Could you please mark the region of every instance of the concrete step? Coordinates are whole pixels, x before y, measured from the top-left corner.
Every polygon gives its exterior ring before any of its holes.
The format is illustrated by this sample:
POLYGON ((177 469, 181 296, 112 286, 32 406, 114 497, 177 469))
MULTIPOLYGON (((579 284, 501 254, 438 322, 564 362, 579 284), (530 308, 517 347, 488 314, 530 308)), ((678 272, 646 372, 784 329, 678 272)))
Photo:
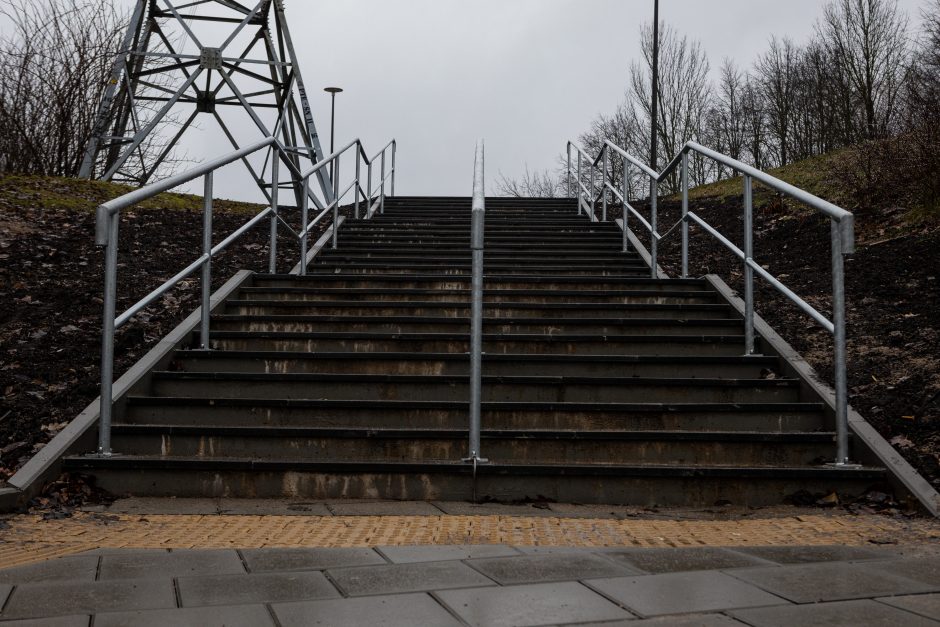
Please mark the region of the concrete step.
MULTIPOLYGON (((471 272, 471 263, 448 263, 444 265, 428 261, 424 263, 370 263, 364 262, 348 263, 319 263, 309 266, 308 273, 378 274, 391 273, 424 273, 436 271, 443 275, 464 274, 471 272)), ((570 275, 639 276, 650 273, 648 269, 622 264, 615 266, 598 267, 599 264, 587 264, 582 266, 560 265, 543 265, 531 264, 532 271, 555 274, 560 273, 570 275)), ((503 272, 517 270, 522 263, 496 262, 491 261, 484 264, 487 272, 503 272)))
MULTIPOLYGON (((506 274, 489 273, 484 278, 484 290, 488 293, 498 289, 567 291, 574 292, 624 289, 631 290, 655 290, 660 291, 691 290, 713 292, 705 281, 697 279, 652 279, 648 276, 632 277, 540 275, 516 273, 506 274)), ((287 275, 256 275, 252 287, 294 287, 371 288, 378 287, 404 289, 451 290, 465 290, 469 293, 471 278, 469 274, 444 276, 437 274, 403 276, 399 274, 375 274, 367 277, 317 274, 305 276, 287 275)))
MULTIPOLYGON (((749 466, 810 466, 825 460, 832 448, 833 433, 700 432, 670 431, 564 431, 544 430, 504 431, 484 430, 481 434, 483 449, 491 462, 554 464, 693 464, 704 467, 724 466, 730 458, 749 466)), ((280 460, 354 462, 362 460, 373 462, 393 462, 460 461, 467 454, 467 433, 466 429, 432 430, 400 429, 350 429, 295 427, 220 427, 205 425, 179 427, 160 425, 119 425, 114 428, 114 449, 122 455, 221 459, 255 458, 280 460)))
MULTIPOLYGON (((794 380, 734 379, 540 376, 484 376, 483 399, 487 402, 599 402, 622 403, 650 402, 725 403, 752 403, 759 402, 786 403, 799 401, 799 384, 794 380)), ((158 371, 153 373, 153 393, 157 395, 215 398, 254 398, 268 396, 291 399, 315 399, 354 400, 359 399, 388 400, 418 398, 435 401, 462 401, 469 398, 469 382, 467 376, 454 376, 307 374, 211 373, 158 371)))
MULTIPOLYGON (((744 343, 743 335, 721 335, 697 336, 675 335, 631 335, 607 336, 574 334, 569 335, 483 334, 483 352, 499 354, 651 355, 698 356, 736 356, 742 354, 744 343)), ((421 333, 417 334, 345 333, 218 332, 213 331, 210 336, 211 348, 216 350, 316 352, 404 352, 467 353, 469 344, 468 334, 421 333)))
MULTIPOLYGON (((407 375, 469 375, 469 356, 464 354, 400 353, 310 353, 211 351, 189 350, 174 353, 173 371, 192 372, 378 374, 407 375)), ((505 355, 487 354, 483 360, 483 373, 489 376, 555 376, 600 377, 615 371, 621 377, 658 377, 693 378, 707 372, 711 378, 758 379, 765 372, 779 368, 778 358, 760 356, 714 357, 623 356, 619 357, 566 355, 505 355)))
POLYGON ((540 497, 563 502, 673 506, 695 504, 712 505, 719 502, 755 506, 779 504, 788 496, 801 490, 825 494, 834 489, 847 500, 884 481, 883 469, 833 469, 822 467, 751 467, 730 465, 710 468, 691 465, 512 464, 494 463, 477 466, 475 481, 472 466, 458 462, 387 463, 241 459, 207 459, 180 457, 116 456, 109 459, 89 457, 66 457, 64 469, 95 474, 98 486, 111 492, 184 497, 208 496, 323 499, 366 498, 409 500, 484 500, 509 501, 540 497))
MULTIPOLYGON (((244 426, 309 426, 313 427, 446 429, 467 427, 467 400, 448 402, 416 400, 343 400, 263 398, 207 398, 168 396, 131 396, 122 420, 128 424, 244 426)), ((825 429, 822 403, 554 403, 487 402, 482 405, 482 422, 490 429, 626 430, 741 431, 765 432, 818 431, 825 429)))

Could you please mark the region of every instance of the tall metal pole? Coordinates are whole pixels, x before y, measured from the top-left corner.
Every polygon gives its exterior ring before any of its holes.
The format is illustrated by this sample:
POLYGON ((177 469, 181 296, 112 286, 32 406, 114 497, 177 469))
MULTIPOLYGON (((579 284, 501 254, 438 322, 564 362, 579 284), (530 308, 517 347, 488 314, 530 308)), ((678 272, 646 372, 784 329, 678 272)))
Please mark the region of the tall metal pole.
POLYGON ((651 89, 652 93, 651 112, 651 146, 650 165, 652 170, 658 171, 658 107, 659 85, 659 0, 654 0, 653 48, 652 71, 652 80, 651 89))
POLYGON ((481 456, 481 414, 482 392, 482 346, 483 324, 484 239, 485 203, 484 180, 484 149, 482 143, 476 147, 471 223, 472 274, 470 360, 471 362, 469 440, 469 455, 465 460, 475 465, 488 461, 481 456))
MULTIPOLYGON (((336 95, 343 92, 343 89, 338 87, 325 87, 324 91, 331 94, 331 111, 330 154, 334 153, 335 147, 335 109, 336 95)), ((331 180, 334 178, 335 170, 333 161, 331 162, 329 171, 331 180)))

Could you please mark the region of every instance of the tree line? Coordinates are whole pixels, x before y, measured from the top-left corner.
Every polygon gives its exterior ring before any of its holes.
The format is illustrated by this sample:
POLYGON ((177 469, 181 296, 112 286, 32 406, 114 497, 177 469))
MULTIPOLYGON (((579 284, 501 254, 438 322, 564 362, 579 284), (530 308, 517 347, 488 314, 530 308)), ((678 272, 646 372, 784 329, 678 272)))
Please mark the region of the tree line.
MULTIPOLYGON (((668 163, 690 139, 761 169, 769 169, 858 144, 875 146, 897 137, 919 146, 920 157, 936 162, 937 138, 940 86, 940 0, 931 0, 923 11, 921 27, 916 29, 895 0, 828 0, 809 40, 801 44, 788 37, 771 37, 766 50, 747 67, 732 59, 724 59, 713 78, 711 63, 700 43, 665 24, 660 26, 658 163, 668 163)), ((586 152, 596 155, 607 138, 645 161, 650 156, 651 128, 653 29, 649 23, 640 29, 641 57, 630 66, 625 99, 615 111, 597 116, 579 139, 586 152)), ((519 180, 500 178, 499 192, 506 195, 564 195, 566 173, 528 172, 519 180)), ((728 168, 694 155, 690 162, 691 184, 704 184, 734 175, 728 168)), ((632 171, 629 182, 630 194, 641 195, 648 191, 648 181, 632 171)), ((664 192, 677 192, 677 179, 666 181, 664 192)), ((615 158, 613 176, 619 181, 623 168, 615 158)))

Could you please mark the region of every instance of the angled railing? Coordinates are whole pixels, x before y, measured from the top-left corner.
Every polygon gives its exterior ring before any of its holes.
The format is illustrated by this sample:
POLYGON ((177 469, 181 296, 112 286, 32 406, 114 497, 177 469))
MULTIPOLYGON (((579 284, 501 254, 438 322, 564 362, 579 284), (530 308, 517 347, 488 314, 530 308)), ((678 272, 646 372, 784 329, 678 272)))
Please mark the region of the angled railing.
POLYGON ((276 272, 278 229, 285 229, 298 241, 301 255, 300 274, 306 274, 309 236, 313 228, 332 214, 332 246, 337 247, 340 201, 355 190, 354 216, 360 218, 360 200, 367 201, 366 220, 384 209, 386 183, 391 180, 391 195, 394 195, 396 141, 392 140, 371 159, 365 154, 361 141, 357 139, 318 162, 305 172, 299 170, 293 159, 293 152, 272 136, 172 177, 133 191, 98 206, 96 218, 96 245, 105 248, 99 435, 98 455, 111 456, 111 428, 113 412, 113 388, 115 332, 189 275, 201 270, 201 304, 200 341, 202 350, 209 350, 210 310, 212 259, 265 219, 270 219, 269 273, 276 272), (120 315, 116 315, 119 230, 121 212, 141 202, 200 178, 204 180, 203 231, 203 246, 199 257, 120 315), (219 169, 266 149, 272 150, 270 204, 219 243, 212 246, 213 196, 214 175, 219 169), (310 199, 320 203, 310 192, 309 179, 329 164, 333 165, 333 199, 312 221, 308 221, 310 199), (285 184, 297 190, 301 204, 301 226, 299 231, 292 228, 279 207, 279 191, 285 184), (340 157, 353 148, 357 151, 355 177, 345 191, 339 193, 340 157), (279 175, 282 162, 290 169, 290 183, 282 182, 279 175), (373 170, 376 160, 380 163, 381 181, 373 188, 373 170), (360 175, 362 162, 368 167, 367 185, 363 189, 360 175), (391 150, 391 168, 387 170, 386 163, 391 150))
POLYGON ((593 221, 597 221, 596 206, 600 201, 602 213, 600 220, 606 221, 609 193, 619 199, 623 206, 624 251, 628 251, 631 215, 650 235, 650 262, 652 279, 658 278, 658 244, 679 228, 681 235, 681 277, 688 278, 689 250, 689 223, 697 224, 743 262, 745 316, 745 355, 753 355, 755 350, 754 313, 754 274, 763 279, 831 334, 834 340, 833 358, 835 378, 837 448, 835 466, 852 466, 849 461, 844 256, 854 252, 854 214, 753 167, 691 141, 685 144, 677 156, 659 173, 612 142, 606 141, 595 159, 570 140, 567 145, 567 196, 572 197, 572 149, 576 155, 578 212, 585 211, 593 221), (832 291, 832 319, 827 317, 799 296, 754 260, 753 184, 755 180, 817 210, 830 220, 832 291), (743 212, 744 230, 743 251, 700 216, 689 210, 689 154, 693 152, 735 170, 743 176, 743 212), (658 188, 661 181, 679 168, 682 193, 681 218, 664 233, 658 232, 658 188), (650 219, 646 220, 629 202, 630 166, 639 169, 650 181, 650 219), (622 180, 618 186, 610 174, 611 154, 622 159, 622 180), (584 183, 587 168, 590 187, 584 183))

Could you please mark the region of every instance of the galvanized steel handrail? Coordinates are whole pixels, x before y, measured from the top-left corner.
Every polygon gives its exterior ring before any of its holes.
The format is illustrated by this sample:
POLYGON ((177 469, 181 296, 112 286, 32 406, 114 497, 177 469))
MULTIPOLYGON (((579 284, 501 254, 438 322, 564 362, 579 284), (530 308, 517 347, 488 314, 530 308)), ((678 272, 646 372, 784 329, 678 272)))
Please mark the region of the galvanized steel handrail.
POLYGON ((681 277, 688 278, 689 223, 695 223, 729 250, 743 262, 744 278, 744 293, 745 355, 755 353, 754 310, 754 274, 758 275, 829 332, 834 337, 834 353, 837 447, 835 466, 850 467, 848 445, 848 396, 847 385, 844 256, 854 252, 854 214, 816 196, 744 163, 691 141, 687 142, 676 157, 659 173, 609 140, 605 140, 598 157, 592 158, 574 142, 567 143, 567 193, 572 197, 572 148, 576 150, 578 187, 577 194, 579 215, 585 202, 585 193, 591 198, 591 210, 598 199, 602 200, 604 221, 607 213, 608 190, 621 200, 624 206, 623 221, 624 251, 628 251, 629 215, 635 216, 650 235, 650 253, 651 277, 658 278, 658 243, 681 226, 681 277), (756 180, 817 210, 830 220, 830 237, 832 249, 833 312, 831 320, 795 293, 753 259, 753 184, 756 180), (689 209, 689 154, 695 152, 743 174, 744 224, 744 249, 739 248, 703 219, 689 209), (681 168, 682 217, 662 235, 657 230, 659 183, 677 169, 681 168), (650 221, 646 220, 629 202, 629 184, 628 163, 636 167, 650 179, 650 221), (616 188, 609 174, 609 156, 612 151, 623 160, 622 192, 616 188), (584 157, 586 157, 591 174, 592 191, 583 184, 584 157), (600 195, 593 195, 595 171, 600 171, 602 179, 600 195))
POLYGON ((95 244, 105 248, 105 263, 101 374, 101 393, 98 455, 111 456, 111 429, 113 406, 114 344, 117 330, 195 271, 201 269, 201 302, 200 341, 202 350, 209 350, 211 279, 212 259, 265 219, 270 219, 269 273, 276 272, 278 227, 284 228, 299 242, 301 255, 300 274, 306 274, 308 259, 307 247, 311 229, 333 210, 332 246, 336 248, 339 225, 338 210, 341 201, 352 190, 356 190, 354 206, 355 216, 359 220, 360 195, 369 203, 366 219, 384 210, 386 182, 391 178, 391 195, 394 195, 397 141, 392 139, 373 159, 368 159, 359 138, 317 162, 304 174, 291 159, 290 152, 274 135, 221 157, 209 161, 187 171, 130 192, 118 198, 102 203, 96 210, 95 244), (121 211, 200 177, 204 178, 203 235, 202 255, 120 315, 116 317, 118 243, 121 211), (270 147, 274 156, 271 162, 270 205, 249 220, 217 245, 212 246, 213 183, 216 170, 270 147), (282 160, 289 167, 292 186, 299 192, 303 225, 297 233, 279 213, 280 168, 282 160), (319 202, 311 193, 308 179, 329 164, 333 164, 333 199, 312 222, 308 222, 309 201, 312 197, 319 207, 319 202), (355 179, 343 192, 339 192, 340 156, 354 146, 358 148, 355 179), (373 190, 372 183, 373 162, 381 159, 382 182, 373 190), (368 166, 367 192, 362 189, 360 174, 362 161, 368 166), (391 169, 386 173, 386 154, 391 147, 391 169), (373 196, 377 191, 378 196, 373 203, 373 196))
POLYGON ((463 460, 475 465, 488 461, 481 454, 482 358, 484 258, 485 212, 485 148, 482 141, 477 144, 475 153, 473 187, 471 214, 471 243, 472 259, 470 360, 471 364, 469 434, 469 456, 463 460))

